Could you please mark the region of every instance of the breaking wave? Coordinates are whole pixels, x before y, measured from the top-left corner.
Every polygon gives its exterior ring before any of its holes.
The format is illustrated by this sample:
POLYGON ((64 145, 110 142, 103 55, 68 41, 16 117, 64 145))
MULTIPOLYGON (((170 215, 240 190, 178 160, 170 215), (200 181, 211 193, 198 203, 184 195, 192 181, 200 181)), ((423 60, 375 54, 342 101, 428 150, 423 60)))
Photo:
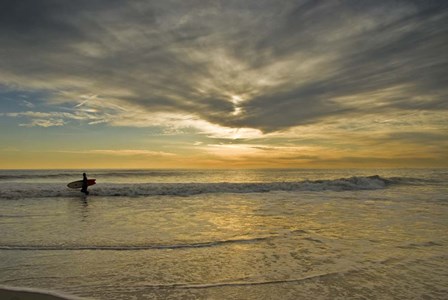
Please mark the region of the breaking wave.
MULTIPOLYGON (((392 184, 401 184, 406 183, 406 179, 402 178, 392 178, 388 179, 376 175, 372 176, 344 178, 331 180, 322 180, 290 182, 268 182, 230 183, 226 182, 212 183, 155 183, 121 184, 105 183, 97 182, 97 185, 90 188, 90 196, 106 196, 110 197, 119 196, 133 197, 166 195, 177 196, 188 196, 200 194, 215 193, 260 193, 276 191, 347 191, 383 189, 392 184)), ((0 198, 7 199, 37 198, 54 197, 71 197, 80 195, 79 190, 67 188, 64 184, 54 183, 43 184, 33 183, 0 183, 0 198)))

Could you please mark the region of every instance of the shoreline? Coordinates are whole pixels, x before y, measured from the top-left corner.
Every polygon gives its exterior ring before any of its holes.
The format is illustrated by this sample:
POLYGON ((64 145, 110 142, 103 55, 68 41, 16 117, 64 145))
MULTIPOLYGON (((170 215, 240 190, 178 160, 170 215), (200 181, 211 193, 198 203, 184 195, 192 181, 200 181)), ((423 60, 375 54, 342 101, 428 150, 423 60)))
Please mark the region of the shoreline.
POLYGON ((1 286, 0 284, 0 299, 5 300, 85 300, 88 298, 82 298, 75 296, 70 295, 60 292, 50 290, 46 290, 34 288, 23 287, 19 287, 1 286))

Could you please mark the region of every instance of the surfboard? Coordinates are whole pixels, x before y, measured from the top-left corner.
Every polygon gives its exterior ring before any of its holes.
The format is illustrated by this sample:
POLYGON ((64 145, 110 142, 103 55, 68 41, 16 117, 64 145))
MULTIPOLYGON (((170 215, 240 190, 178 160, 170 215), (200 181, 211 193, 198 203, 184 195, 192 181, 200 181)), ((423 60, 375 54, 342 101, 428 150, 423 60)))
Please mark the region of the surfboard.
MULTIPOLYGON (((68 184, 67 187, 74 189, 82 188, 83 180, 78 180, 80 181, 75 181, 68 184)), ((88 179, 87 181, 87 185, 90 186, 96 184, 96 179, 88 179)))

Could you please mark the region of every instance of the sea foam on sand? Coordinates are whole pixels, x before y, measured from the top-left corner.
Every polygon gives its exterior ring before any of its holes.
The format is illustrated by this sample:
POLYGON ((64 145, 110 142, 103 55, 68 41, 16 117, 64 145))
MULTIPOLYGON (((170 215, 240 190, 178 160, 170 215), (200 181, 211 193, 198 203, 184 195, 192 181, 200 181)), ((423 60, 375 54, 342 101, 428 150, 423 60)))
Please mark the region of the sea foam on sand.
POLYGON ((86 298, 81 298, 74 296, 67 295, 59 292, 50 291, 28 288, 8 287, 4 286, 0 286, 0 299, 5 300, 81 300, 86 298))

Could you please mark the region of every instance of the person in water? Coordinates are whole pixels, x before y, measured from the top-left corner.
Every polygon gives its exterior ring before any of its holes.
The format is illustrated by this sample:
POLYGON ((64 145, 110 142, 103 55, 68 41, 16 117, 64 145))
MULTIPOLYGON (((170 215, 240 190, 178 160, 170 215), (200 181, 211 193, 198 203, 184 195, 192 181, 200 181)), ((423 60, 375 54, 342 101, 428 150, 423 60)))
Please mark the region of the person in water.
POLYGON ((86 195, 90 194, 89 193, 87 190, 88 186, 88 180, 86 174, 87 173, 83 173, 83 180, 81 192, 82 192, 86 195))

